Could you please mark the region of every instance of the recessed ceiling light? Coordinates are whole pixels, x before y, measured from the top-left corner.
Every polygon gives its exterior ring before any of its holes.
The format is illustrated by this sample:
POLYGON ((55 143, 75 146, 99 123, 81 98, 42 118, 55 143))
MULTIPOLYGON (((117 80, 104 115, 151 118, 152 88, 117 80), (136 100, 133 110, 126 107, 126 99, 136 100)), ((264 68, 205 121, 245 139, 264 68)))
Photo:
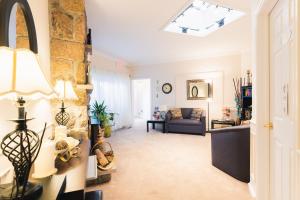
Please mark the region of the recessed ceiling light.
POLYGON ((190 5, 182 12, 171 22, 166 26, 164 30, 169 32, 173 32, 177 33, 190 35, 203 37, 213 32, 234 21, 240 18, 245 15, 245 13, 226 7, 220 5, 216 5, 200 0, 194 0, 192 4, 190 5))

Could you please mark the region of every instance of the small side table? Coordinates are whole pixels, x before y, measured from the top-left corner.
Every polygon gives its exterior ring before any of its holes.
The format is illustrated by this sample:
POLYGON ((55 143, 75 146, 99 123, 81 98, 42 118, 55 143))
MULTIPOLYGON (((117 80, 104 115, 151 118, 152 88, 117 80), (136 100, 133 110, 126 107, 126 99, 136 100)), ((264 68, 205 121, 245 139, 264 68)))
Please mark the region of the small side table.
POLYGON ((211 123, 211 129, 213 129, 216 127, 213 127, 217 124, 222 125, 226 125, 235 126, 236 124, 234 120, 212 120, 211 123))
POLYGON ((163 133, 165 133, 165 120, 148 120, 147 123, 147 132, 149 132, 149 126, 150 122, 152 125, 152 129, 155 129, 155 124, 162 124, 163 128, 163 133))

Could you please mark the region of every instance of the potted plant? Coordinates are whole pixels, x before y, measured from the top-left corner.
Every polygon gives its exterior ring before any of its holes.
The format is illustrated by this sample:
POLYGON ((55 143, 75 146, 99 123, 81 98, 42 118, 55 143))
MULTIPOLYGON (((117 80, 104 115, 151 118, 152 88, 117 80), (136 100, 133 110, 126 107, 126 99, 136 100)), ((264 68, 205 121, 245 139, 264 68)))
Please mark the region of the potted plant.
POLYGON ((106 138, 111 136, 112 128, 111 128, 113 124, 111 123, 113 122, 115 113, 111 113, 107 112, 107 107, 104 102, 104 101, 101 103, 99 104, 96 100, 95 102, 92 106, 91 112, 94 118, 95 118, 100 122, 100 126, 103 130, 104 128, 104 137, 106 137, 106 138))

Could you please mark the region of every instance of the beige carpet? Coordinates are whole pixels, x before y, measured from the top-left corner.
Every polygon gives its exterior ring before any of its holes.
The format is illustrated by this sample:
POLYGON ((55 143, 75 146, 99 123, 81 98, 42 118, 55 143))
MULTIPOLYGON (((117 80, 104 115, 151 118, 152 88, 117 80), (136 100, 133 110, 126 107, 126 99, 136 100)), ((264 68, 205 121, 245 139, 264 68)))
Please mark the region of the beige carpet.
POLYGON ((226 200, 252 200, 248 191, 247 184, 241 182, 229 176, 211 165, 210 138, 208 133, 206 137, 180 134, 163 134, 156 131, 146 132, 146 123, 139 123, 131 129, 115 132, 109 140, 113 145, 114 150, 117 156, 117 170, 112 176, 112 180, 108 183, 86 189, 89 190, 101 189, 104 193, 104 200, 226 200))

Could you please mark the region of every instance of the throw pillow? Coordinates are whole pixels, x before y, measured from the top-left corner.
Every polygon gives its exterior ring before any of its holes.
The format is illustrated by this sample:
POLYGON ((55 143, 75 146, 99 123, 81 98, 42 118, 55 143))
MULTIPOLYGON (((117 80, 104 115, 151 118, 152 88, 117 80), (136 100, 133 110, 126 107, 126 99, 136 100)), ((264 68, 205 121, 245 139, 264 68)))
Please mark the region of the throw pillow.
POLYGON ((182 116, 181 109, 179 108, 174 108, 176 109, 172 109, 170 110, 171 114, 171 118, 174 119, 183 119, 182 116))
POLYGON ((202 109, 200 108, 194 108, 191 115, 191 119, 194 120, 200 120, 200 119, 202 115, 202 109))

